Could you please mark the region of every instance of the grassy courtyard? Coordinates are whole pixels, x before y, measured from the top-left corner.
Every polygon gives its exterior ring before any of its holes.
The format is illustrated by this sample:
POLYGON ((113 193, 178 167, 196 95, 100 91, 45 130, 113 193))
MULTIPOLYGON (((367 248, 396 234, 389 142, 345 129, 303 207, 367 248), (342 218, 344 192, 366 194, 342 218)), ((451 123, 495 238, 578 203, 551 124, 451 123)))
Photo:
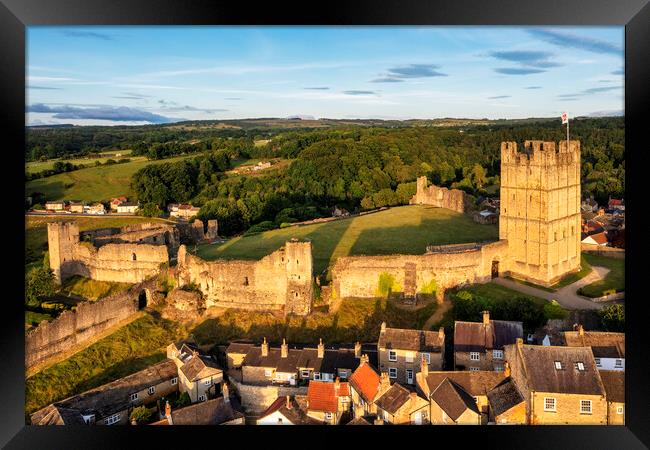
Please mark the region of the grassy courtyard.
POLYGON ((382 255, 398 253, 405 254, 423 254, 428 244, 435 245, 493 240, 499 239, 497 226, 476 224, 469 216, 445 209, 414 205, 390 208, 390 209, 367 215, 324 223, 273 230, 256 235, 234 238, 225 243, 199 246, 197 253, 199 257, 209 260, 221 258, 228 259, 259 259, 281 247, 288 240, 293 237, 311 239, 313 247, 314 273, 320 273, 339 257, 351 255, 382 255))
POLYGON ((610 271, 603 280, 600 280, 585 286, 579 290, 579 294, 589 297, 598 297, 623 291, 625 290, 625 261, 626 260, 590 254, 584 254, 583 256, 591 266, 601 266, 610 269, 610 271))

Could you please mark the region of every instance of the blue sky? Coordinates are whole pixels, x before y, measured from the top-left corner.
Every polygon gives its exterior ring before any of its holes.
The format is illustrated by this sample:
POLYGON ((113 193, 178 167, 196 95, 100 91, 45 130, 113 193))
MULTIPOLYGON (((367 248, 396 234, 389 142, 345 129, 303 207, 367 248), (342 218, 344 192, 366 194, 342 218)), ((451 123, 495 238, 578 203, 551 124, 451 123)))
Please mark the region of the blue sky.
POLYGON ((45 27, 35 26, 27 28, 26 119, 28 125, 60 123, 120 125, 169 122, 184 119, 221 119, 304 115, 319 118, 369 118, 396 119, 452 117, 461 118, 515 118, 559 116, 565 110, 572 116, 622 114, 624 103, 624 27, 613 27, 257 27, 45 27))

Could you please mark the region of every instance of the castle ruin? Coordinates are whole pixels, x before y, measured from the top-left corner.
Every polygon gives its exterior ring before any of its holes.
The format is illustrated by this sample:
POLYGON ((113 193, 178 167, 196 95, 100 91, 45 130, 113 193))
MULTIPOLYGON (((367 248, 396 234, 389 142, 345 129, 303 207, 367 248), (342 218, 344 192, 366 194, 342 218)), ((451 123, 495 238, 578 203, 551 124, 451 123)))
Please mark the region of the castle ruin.
POLYGON ((456 189, 448 189, 444 187, 440 187, 433 185, 427 187, 428 181, 426 176, 417 178, 417 189, 416 193, 409 202, 409 204, 431 205, 437 207, 449 209, 457 212, 464 213, 470 209, 470 197, 464 191, 456 189))

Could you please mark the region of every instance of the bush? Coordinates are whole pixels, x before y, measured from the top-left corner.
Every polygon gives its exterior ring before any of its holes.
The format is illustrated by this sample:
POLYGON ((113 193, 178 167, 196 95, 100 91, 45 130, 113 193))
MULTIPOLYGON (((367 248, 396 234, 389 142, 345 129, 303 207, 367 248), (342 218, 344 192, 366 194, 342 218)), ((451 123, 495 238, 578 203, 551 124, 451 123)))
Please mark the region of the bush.
POLYGON ((56 291, 56 285, 54 279, 54 275, 51 269, 44 267, 35 267, 28 272, 25 278, 25 301, 27 305, 34 306, 38 306, 40 302, 39 298, 53 295, 56 291))
POLYGON ((284 222, 280 224, 280 227, 281 229, 286 228, 293 226, 291 223, 284 222))
POLYGON ((617 332, 624 332, 625 328, 625 312, 624 305, 620 304, 612 304, 606 306, 602 309, 598 313, 603 325, 608 331, 617 332))
POLYGON ((544 315, 547 320, 558 319, 566 319, 568 316, 568 312, 562 308, 560 304, 556 300, 552 300, 551 302, 545 304, 543 309, 544 311, 544 315))
POLYGON ((188 393, 187 392, 183 392, 175 403, 174 407, 177 408, 181 408, 185 406, 187 406, 191 404, 191 400, 188 393))
POLYGON ((133 409, 130 415, 131 422, 135 421, 137 424, 141 424, 146 423, 151 419, 152 414, 150 410, 144 406, 140 406, 133 409))
POLYGON ((274 222, 270 221, 263 221, 249 228, 244 235, 246 236, 260 233, 262 232, 271 230, 276 228, 274 222))
POLYGON ((147 217, 159 217, 162 215, 162 211, 157 204, 153 203, 148 203, 144 205, 143 206, 143 207, 139 209, 139 215, 147 217))

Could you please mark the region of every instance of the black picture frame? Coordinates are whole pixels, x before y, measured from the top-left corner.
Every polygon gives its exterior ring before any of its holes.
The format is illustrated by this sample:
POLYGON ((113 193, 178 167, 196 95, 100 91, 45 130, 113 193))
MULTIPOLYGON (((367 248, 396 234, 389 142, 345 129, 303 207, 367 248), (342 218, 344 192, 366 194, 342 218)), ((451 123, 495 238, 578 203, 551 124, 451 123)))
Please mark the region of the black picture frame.
POLYGON ((255 440, 266 446, 354 446, 387 445, 386 437, 398 441, 389 445, 459 445, 479 448, 588 448, 597 449, 642 448, 650 446, 650 397, 648 356, 650 347, 642 288, 644 265, 642 258, 644 237, 641 225, 644 171, 648 164, 644 116, 648 112, 650 69, 650 7, 647 0, 545 0, 512 0, 487 2, 479 0, 415 1, 336 1, 312 3, 297 2, 249 4, 245 2, 156 0, 0 0, 0 44, 2 48, 0 70, 4 151, 5 212, 3 226, 5 296, 2 306, 4 320, 0 329, 0 360, 3 368, 0 386, 0 443, 8 448, 127 448, 140 441, 138 446, 237 445, 250 448, 255 440), (625 86, 627 246, 626 265, 627 356, 626 361, 626 426, 456 427, 331 427, 327 428, 283 427, 125 427, 34 427, 25 425, 24 333, 23 304, 19 299, 24 294, 22 264, 11 261, 24 253, 24 204, 23 153, 25 130, 25 27, 32 25, 133 25, 492 25, 625 25, 625 86), (454 440, 447 444, 442 443, 442 435, 454 440))

